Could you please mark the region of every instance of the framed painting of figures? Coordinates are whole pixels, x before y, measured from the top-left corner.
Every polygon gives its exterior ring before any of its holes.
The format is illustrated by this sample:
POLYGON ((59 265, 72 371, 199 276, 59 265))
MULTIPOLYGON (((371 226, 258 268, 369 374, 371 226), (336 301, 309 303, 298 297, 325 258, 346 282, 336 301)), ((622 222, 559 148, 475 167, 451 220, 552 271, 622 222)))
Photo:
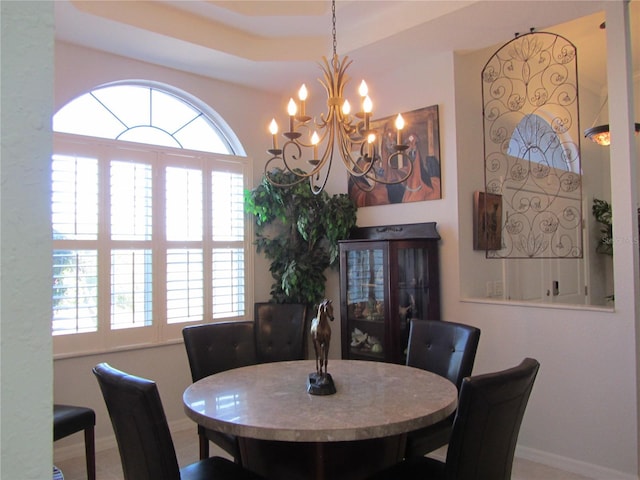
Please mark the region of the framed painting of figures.
POLYGON ((349 195, 358 207, 441 199, 441 180, 438 105, 434 105, 401 114, 406 124, 401 131, 401 143, 409 147, 400 155, 394 155, 398 132, 395 125, 396 116, 371 121, 371 127, 376 133, 374 153, 374 167, 377 175, 387 180, 403 177, 413 165, 413 171, 407 180, 399 184, 391 185, 376 182, 372 188, 367 184, 362 187, 360 182, 368 182, 367 178, 349 179, 349 195))

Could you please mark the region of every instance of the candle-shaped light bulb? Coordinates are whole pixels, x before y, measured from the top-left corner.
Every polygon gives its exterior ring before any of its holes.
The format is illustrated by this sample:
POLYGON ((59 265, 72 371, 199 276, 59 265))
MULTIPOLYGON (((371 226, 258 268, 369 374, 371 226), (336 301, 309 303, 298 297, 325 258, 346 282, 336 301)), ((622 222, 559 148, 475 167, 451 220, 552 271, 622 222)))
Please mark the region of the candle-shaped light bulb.
POLYGON ((365 113, 371 113, 373 107, 372 102, 369 96, 366 96, 363 102, 363 109, 365 113))
POLYGON ((363 79, 359 87, 359 93, 361 97, 366 97, 368 94, 368 87, 365 81, 363 79))
POLYGON ((401 132, 405 125, 405 122, 401 114, 398 114, 397 118, 396 119, 395 124, 397 131, 397 143, 398 145, 402 144, 402 136, 401 132))
POLYGON ((290 98, 287 109, 289 116, 295 116, 295 115, 297 111, 297 106, 293 98, 290 98))
POLYGON ((287 109, 289 115, 289 119, 290 123, 289 131, 292 132, 294 131, 294 118, 296 114, 297 110, 297 106, 293 98, 290 98, 287 109))
POLYGON ((300 101, 300 115, 303 116, 305 115, 305 102, 307 98, 308 94, 307 89, 305 84, 302 84, 302 85, 298 92, 298 97, 300 101))
MULTIPOLYGON (((368 97, 368 88, 366 82, 363 80, 360 85, 359 89, 359 93, 362 99, 362 105, 361 103, 362 112, 364 112, 365 120, 365 125, 366 123, 366 116, 367 118, 365 104, 368 97)), ((365 127, 368 129, 368 126, 365 127)))
POLYGON ((299 90, 298 95, 298 96, 301 101, 305 101, 307 98, 308 92, 305 84, 302 84, 302 85, 299 90))
POLYGON ((350 113, 351 109, 351 107, 349 101, 345 99, 345 100, 342 107, 342 111, 344 115, 348 115, 350 113))
POLYGON ((368 154, 371 159, 373 156, 373 144, 375 141, 376 137, 374 133, 369 133, 367 137, 368 147, 368 154))
POLYGON ((273 118, 269 126, 269 130, 272 135, 273 141, 273 150, 277 149, 277 138, 276 136, 278 132, 278 126, 275 120, 275 118, 273 118))
POLYGON ((276 120, 275 122, 275 118, 273 118, 269 126, 269 130, 271 134, 275 136, 278 132, 278 126, 276 120))
POLYGON ((311 137, 311 142, 313 146, 313 159, 318 159, 318 149, 319 137, 316 131, 314 131, 311 137))

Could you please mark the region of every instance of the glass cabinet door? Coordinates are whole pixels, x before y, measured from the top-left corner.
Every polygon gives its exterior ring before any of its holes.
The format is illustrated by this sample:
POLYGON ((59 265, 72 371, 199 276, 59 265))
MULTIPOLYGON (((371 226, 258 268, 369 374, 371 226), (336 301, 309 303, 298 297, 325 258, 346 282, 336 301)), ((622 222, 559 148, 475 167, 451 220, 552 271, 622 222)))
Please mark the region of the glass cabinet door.
POLYGON ((401 347, 401 362, 405 362, 409 333, 410 319, 428 319, 432 316, 429 309, 428 253, 424 243, 401 242, 390 257, 393 264, 391 269, 395 271, 397 281, 390 284, 392 296, 397 299, 397 316, 399 337, 398 341, 401 347))
POLYGON ((347 320, 349 358, 375 359, 380 360, 384 359, 386 347, 385 340, 385 321, 388 302, 386 285, 388 276, 386 259, 387 251, 384 244, 369 243, 360 247, 347 250, 344 259, 345 265, 347 320))

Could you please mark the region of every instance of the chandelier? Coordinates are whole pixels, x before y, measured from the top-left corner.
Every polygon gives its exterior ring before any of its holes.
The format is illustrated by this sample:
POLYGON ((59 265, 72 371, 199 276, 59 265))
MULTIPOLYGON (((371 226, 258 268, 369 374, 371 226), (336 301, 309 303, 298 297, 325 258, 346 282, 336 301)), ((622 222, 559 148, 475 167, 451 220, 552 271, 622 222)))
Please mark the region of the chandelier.
POLYGON ((413 164, 411 160, 404 162, 403 153, 409 146, 402 144, 402 131, 405 121, 399 113, 396 120, 397 139, 392 149, 393 153, 383 162, 376 147, 377 133, 371 126, 372 104, 365 81, 360 84, 360 111, 352 116, 350 103, 344 97, 345 86, 350 79, 345 72, 351 63, 347 55, 341 60, 337 53, 335 0, 332 0, 332 22, 333 54, 331 62, 324 56, 320 65, 324 76, 318 80, 326 90, 328 111, 315 120, 306 114, 307 89, 304 83, 298 91, 298 103, 291 98, 288 104, 288 130, 282 133, 285 142, 279 149, 277 136, 279 127, 274 117, 268 128, 272 136, 272 148, 267 150, 271 157, 265 164, 264 176, 273 186, 288 187, 309 180, 313 194, 318 194, 324 190, 332 166, 334 151, 338 149, 342 162, 353 182, 364 191, 372 191, 376 184, 388 185, 401 183, 407 180, 413 172, 413 164), (276 175, 280 170, 290 175, 276 175))

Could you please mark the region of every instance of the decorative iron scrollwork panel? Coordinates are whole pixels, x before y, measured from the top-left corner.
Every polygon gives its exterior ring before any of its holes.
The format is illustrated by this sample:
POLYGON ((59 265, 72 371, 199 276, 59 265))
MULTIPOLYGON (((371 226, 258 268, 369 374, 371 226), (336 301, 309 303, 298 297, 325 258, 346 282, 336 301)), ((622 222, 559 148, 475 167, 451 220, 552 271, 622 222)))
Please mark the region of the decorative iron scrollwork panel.
POLYGON ((582 258, 582 207, 580 151, 580 132, 578 120, 577 55, 575 46, 563 37, 551 33, 537 32, 519 36, 496 51, 482 70, 482 85, 484 128, 485 187, 487 193, 502 195, 503 213, 500 226, 502 242, 500 250, 486 250, 487 258, 582 258))

